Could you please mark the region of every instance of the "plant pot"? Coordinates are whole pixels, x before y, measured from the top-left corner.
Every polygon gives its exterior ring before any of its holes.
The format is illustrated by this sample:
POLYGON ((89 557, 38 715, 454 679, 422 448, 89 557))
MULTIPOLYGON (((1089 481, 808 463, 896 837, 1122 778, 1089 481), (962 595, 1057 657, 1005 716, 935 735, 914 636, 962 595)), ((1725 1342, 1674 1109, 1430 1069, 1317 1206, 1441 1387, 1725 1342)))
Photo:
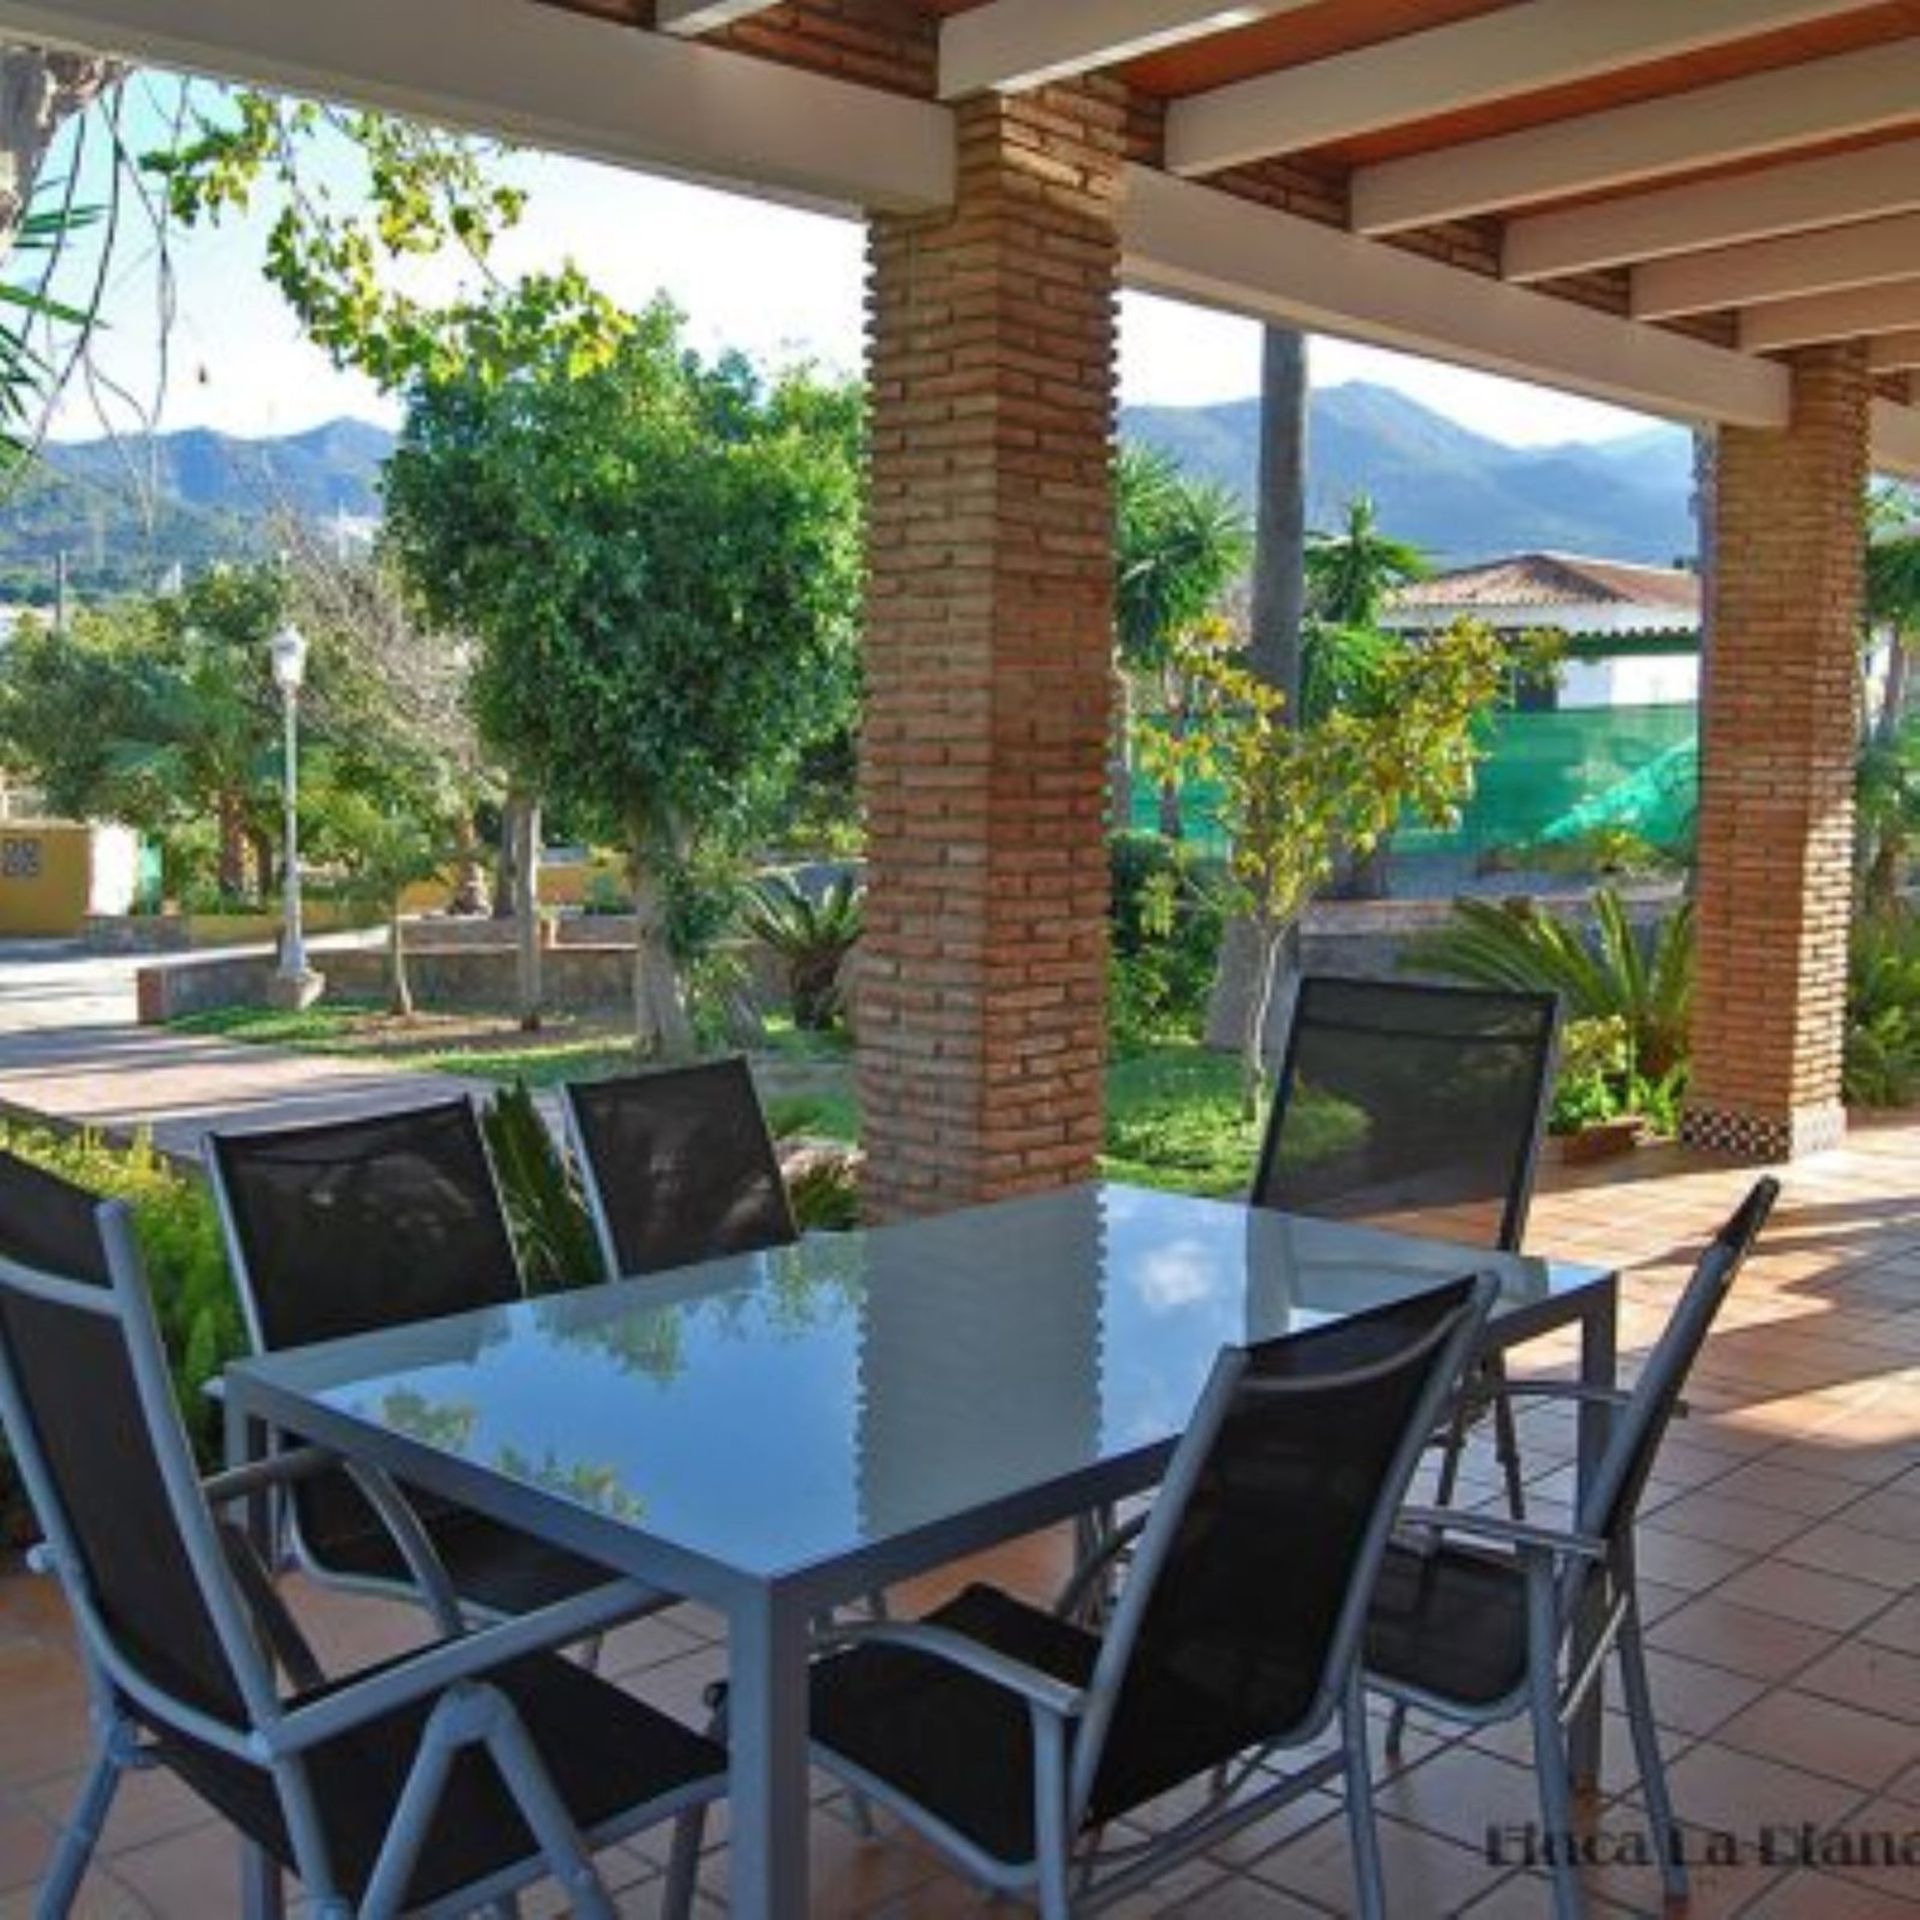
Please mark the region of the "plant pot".
POLYGON ((1627 1114, 1586 1125, 1574 1133, 1558 1136, 1561 1161, 1567 1164, 1582 1164, 1615 1156, 1633 1150, 1645 1132, 1645 1119, 1639 1114, 1627 1114))

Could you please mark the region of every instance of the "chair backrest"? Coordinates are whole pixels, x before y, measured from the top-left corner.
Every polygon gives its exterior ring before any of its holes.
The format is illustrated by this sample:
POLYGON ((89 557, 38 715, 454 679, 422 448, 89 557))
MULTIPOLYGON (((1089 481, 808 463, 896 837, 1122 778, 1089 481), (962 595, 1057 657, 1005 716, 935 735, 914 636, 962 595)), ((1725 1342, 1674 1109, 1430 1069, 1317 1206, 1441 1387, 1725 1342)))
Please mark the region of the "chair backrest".
POLYGON ((1630 1401, 1615 1416, 1608 1440, 1578 1515, 1579 1529, 1597 1538, 1618 1542, 1629 1535, 1645 1485, 1689 1374, 1741 1268, 1773 1208, 1780 1190, 1778 1180, 1767 1176, 1757 1181, 1702 1254, 1675 1308, 1643 1366, 1630 1401))
POLYGON ((1474 1245, 1517 1250, 1522 1240, 1547 1102, 1558 1019, 1557 997, 1549 994, 1307 975, 1299 984, 1288 1041, 1251 1198, 1256 1205, 1327 1218, 1349 1219, 1474 1245))
POLYGON ((793 1242, 798 1235, 777 1157, 746 1061, 737 1057, 565 1087, 565 1106, 607 1270, 612 1277, 653 1273, 732 1253, 752 1252, 793 1242))
POLYGON ((105 1286, 110 1278, 97 1218, 99 1197, 10 1152, 0 1151, 0 1257, 24 1267, 63 1275, 105 1286))
POLYGON ((210 1165, 250 1332, 257 1351, 275 1351, 516 1300, 523 1291, 512 1239, 474 1108, 464 1097, 431 1105, 316 1126, 210 1135, 210 1165))
POLYGON ((196 1475, 128 1215, 118 1202, 101 1205, 56 1177, 0 1156, 0 1347, 0 1416, 41 1529, 51 1545, 93 1660, 148 1707, 177 1702, 238 1730, 248 1726, 270 1680, 260 1665, 196 1475), (35 1267, 11 1251, 36 1242, 51 1252, 35 1267), (39 1210, 29 1219, 18 1211, 25 1197, 39 1210), (77 1229, 90 1216, 90 1236, 77 1229))
POLYGON ((1392 1524, 1425 1442, 1455 1389, 1498 1290, 1494 1278, 1472 1276, 1308 1333, 1223 1351, 1164 1481, 1137 1550, 1133 1571, 1103 1645, 1074 1762, 1075 1807, 1097 1814, 1132 1802, 1125 1781, 1153 1768, 1182 1709, 1168 1688, 1204 1704, 1205 1718, 1237 1728, 1237 1746, 1313 1734, 1333 1712, 1357 1654, 1368 1602, 1392 1524))

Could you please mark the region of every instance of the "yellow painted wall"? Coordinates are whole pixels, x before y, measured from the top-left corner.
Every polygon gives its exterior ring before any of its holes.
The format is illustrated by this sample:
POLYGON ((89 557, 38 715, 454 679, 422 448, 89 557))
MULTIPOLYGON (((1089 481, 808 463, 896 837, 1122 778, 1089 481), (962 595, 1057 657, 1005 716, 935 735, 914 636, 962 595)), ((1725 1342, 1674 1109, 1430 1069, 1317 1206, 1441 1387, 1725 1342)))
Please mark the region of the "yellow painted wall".
POLYGON ((0 935, 72 937, 79 935, 92 901, 93 829, 79 824, 8 823, 0 826, 0 935))
MULTIPOLYGON (((595 854, 585 861, 544 859, 540 867, 539 896, 543 905, 551 907, 577 907, 584 904, 597 876, 602 875, 624 895, 626 883, 624 859, 613 854, 595 854)), ((402 896, 403 913, 422 914, 445 912, 452 894, 449 881, 436 879, 411 886, 402 896)))

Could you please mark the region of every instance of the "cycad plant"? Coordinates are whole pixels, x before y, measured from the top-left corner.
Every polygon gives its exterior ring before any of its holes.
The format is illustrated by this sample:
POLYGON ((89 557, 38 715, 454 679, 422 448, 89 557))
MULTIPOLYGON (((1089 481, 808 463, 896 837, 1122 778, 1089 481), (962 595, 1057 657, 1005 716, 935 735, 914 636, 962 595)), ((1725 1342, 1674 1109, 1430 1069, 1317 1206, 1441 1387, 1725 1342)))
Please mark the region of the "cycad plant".
POLYGON ((1664 920, 1636 930, 1618 893, 1609 887, 1595 894, 1591 930, 1525 902, 1455 901, 1453 923, 1409 942, 1402 955, 1403 966, 1480 985, 1559 993, 1568 1021, 1619 1019, 1626 1025, 1633 1072, 1651 1083, 1661 1082, 1686 1060, 1694 970, 1694 919, 1692 903, 1683 901, 1664 920))
POLYGON ((842 1007, 841 968, 863 932, 865 893, 851 875, 837 878, 816 896, 790 877, 778 876, 759 883, 746 898, 743 916, 748 931, 780 958, 785 967, 795 1026, 808 1031, 829 1031, 842 1007))

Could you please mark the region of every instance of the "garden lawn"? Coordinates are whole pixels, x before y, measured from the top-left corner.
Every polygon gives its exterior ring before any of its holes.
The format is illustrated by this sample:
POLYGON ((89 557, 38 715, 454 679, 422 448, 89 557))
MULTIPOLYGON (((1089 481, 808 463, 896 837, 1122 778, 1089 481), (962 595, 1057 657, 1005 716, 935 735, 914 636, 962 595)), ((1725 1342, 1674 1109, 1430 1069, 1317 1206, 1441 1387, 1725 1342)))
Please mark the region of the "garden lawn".
MULTIPOLYGON (((612 1024, 560 1017, 540 1033, 524 1034, 508 1019, 420 1015, 400 1021, 372 1003, 324 1002, 299 1013, 240 1007, 180 1018, 174 1030, 459 1074, 506 1084, 519 1080, 536 1089, 623 1072, 633 1064, 631 1050, 612 1024)), ((1117 1181, 1209 1195, 1234 1195, 1247 1190, 1258 1148, 1259 1128, 1241 1117, 1238 1061, 1190 1043, 1168 1043, 1132 1052, 1109 1067, 1106 1145, 1100 1172, 1117 1181)), ((817 1035, 772 1021, 764 1049, 754 1049, 754 1063, 775 1132, 851 1142, 859 1137, 848 1045, 837 1035, 817 1035)))

